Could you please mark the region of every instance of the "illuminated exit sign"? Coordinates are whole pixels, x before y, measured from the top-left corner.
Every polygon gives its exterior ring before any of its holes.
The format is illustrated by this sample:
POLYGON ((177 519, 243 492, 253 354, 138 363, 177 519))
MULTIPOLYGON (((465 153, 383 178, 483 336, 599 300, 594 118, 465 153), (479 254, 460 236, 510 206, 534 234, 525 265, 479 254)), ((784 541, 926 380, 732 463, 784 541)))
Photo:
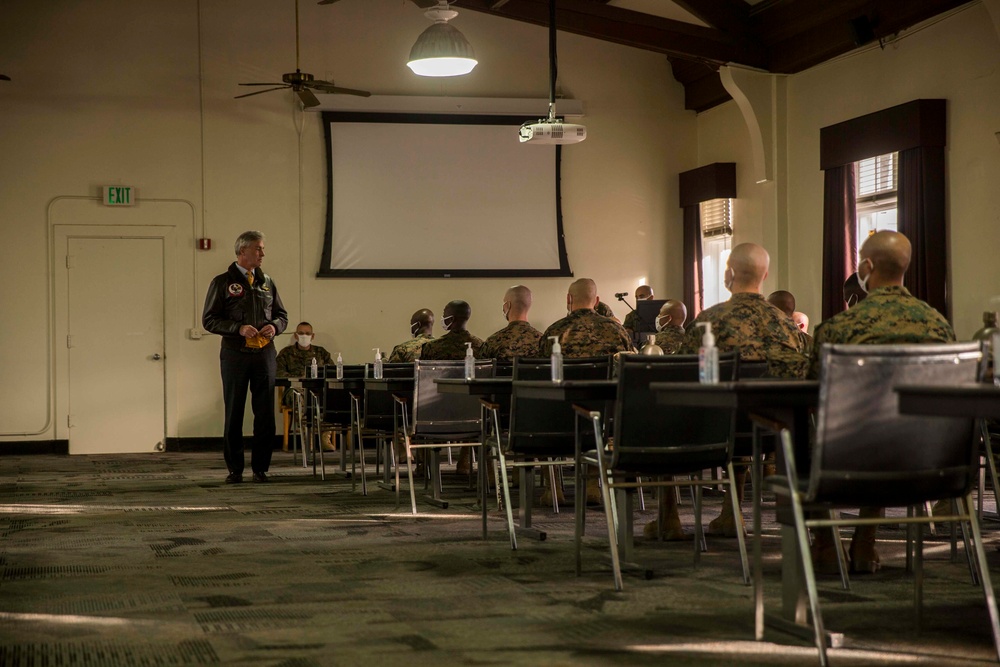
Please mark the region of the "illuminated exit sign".
POLYGON ((136 202, 136 191, 134 187, 130 186, 103 186, 103 204, 107 206, 134 206, 136 202))

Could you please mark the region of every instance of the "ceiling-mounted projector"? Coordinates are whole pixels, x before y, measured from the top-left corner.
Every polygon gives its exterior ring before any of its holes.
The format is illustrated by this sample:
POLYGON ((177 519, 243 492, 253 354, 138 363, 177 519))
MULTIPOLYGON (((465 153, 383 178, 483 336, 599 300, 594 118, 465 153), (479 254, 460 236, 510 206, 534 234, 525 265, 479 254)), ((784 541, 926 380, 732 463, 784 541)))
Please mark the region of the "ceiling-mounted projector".
POLYGON ((529 142, 539 144, 571 144, 580 142, 586 139, 586 127, 579 124, 565 123, 562 119, 556 118, 525 122, 519 129, 519 139, 521 143, 529 142))

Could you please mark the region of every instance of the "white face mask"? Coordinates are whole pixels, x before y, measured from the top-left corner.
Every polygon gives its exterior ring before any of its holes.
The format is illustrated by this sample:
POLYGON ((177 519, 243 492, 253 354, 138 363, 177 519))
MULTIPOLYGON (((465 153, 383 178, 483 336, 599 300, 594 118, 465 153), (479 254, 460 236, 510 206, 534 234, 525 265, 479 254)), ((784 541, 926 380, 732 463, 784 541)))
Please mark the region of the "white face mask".
MULTIPOLYGON (((867 294, 869 290, 867 284, 871 276, 872 271, 869 271, 868 275, 864 278, 861 277, 860 272, 860 263, 857 274, 858 276, 858 281, 860 289, 867 294)), ((863 263, 868 262, 873 271, 873 264, 870 259, 866 259, 861 262, 863 263)))
POLYGON ((671 321, 671 316, 664 316, 656 318, 656 323, 655 328, 658 333, 666 329, 669 325, 671 321))
POLYGON ((449 330, 454 318, 453 316, 447 316, 442 318, 442 325, 445 330, 449 330))
POLYGON ((731 269, 727 268, 724 274, 724 286, 727 291, 732 292, 733 283, 735 274, 731 269))
POLYGON ((310 346, 313 336, 304 334, 296 334, 297 343, 300 348, 306 349, 310 346))
POLYGON ((504 302, 502 306, 502 311, 504 319, 509 322, 509 318, 510 306, 508 302, 504 302))

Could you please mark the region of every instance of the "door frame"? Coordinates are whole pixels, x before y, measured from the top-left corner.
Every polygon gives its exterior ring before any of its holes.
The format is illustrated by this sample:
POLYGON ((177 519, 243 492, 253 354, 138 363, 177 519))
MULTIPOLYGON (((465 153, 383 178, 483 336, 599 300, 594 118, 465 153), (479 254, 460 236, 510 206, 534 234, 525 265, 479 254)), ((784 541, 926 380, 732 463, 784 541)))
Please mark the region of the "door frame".
POLYGON ((178 330, 176 286, 178 282, 177 269, 183 264, 177 246, 176 227, 168 225, 92 225, 54 224, 53 229, 53 294, 55 349, 55 438, 69 440, 68 416, 69 412, 69 358, 66 340, 69 329, 68 272, 65 259, 68 241, 72 238, 103 239, 149 238, 160 239, 163 245, 163 327, 164 357, 163 362, 164 380, 163 433, 165 438, 176 432, 177 408, 175 391, 177 368, 173 361, 179 358, 180 346, 176 336, 170 336, 169 332, 178 330))

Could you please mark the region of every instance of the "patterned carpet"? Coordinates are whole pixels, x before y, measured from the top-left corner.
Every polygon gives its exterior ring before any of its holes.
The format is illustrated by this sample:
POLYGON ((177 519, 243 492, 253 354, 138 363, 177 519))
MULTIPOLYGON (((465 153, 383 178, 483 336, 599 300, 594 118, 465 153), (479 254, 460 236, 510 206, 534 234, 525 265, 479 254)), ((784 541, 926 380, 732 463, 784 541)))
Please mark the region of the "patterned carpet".
MULTIPOLYGON (((712 539, 699 567, 694 570, 691 544, 637 543, 637 556, 656 573, 652 580, 626 575, 624 592, 614 592, 602 513, 589 510, 583 577, 574 576, 571 507, 553 515, 551 508, 535 507, 535 524, 550 534, 544 543, 521 538, 518 551, 510 551, 501 514, 491 505, 489 541, 483 541, 473 493, 463 488, 463 478, 446 474, 447 511, 422 505, 418 517, 396 508, 394 494, 371 485, 368 497, 352 491, 350 480, 329 476, 325 482, 292 463, 290 454, 276 452, 269 484, 225 485, 221 454, 185 453, 115 456, 4 456, 0 461, 0 665, 182 665, 211 663, 298 666, 323 665, 806 665, 818 662, 809 643, 772 630, 761 643, 754 642, 750 588, 741 584, 736 540, 712 539)), ((971 585, 964 561, 951 564, 945 539, 928 537, 923 630, 913 630, 912 580, 902 569, 902 532, 888 530, 882 573, 853 579, 851 592, 842 591, 834 578, 820 582, 827 628, 847 633, 847 648, 830 651, 834 665, 903 664, 944 665, 995 663, 981 591, 971 585)), ((780 547, 775 525, 764 524, 768 611, 777 611, 780 598, 780 547)), ((994 576, 1000 575, 997 524, 986 522, 987 546, 994 576)), ((721 498, 707 496, 706 519, 717 515, 721 498)), ((637 532, 655 513, 636 511, 637 532)), ((685 502, 681 518, 690 528, 692 508, 685 502)))

